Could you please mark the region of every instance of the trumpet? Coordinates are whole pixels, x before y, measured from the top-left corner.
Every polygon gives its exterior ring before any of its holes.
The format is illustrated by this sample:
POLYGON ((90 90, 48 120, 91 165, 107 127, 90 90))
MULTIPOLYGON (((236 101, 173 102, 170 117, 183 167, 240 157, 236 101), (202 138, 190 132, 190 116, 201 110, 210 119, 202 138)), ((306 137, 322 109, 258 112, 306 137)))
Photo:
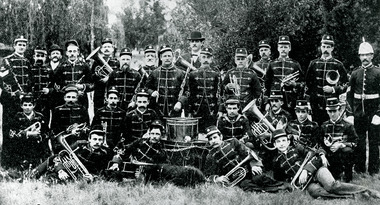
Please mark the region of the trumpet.
POLYGON ((334 70, 329 70, 326 74, 326 80, 329 84, 334 85, 336 85, 338 82, 340 78, 340 75, 338 71, 334 70))
POLYGON ((251 109, 254 114, 260 119, 259 122, 251 124, 251 128, 252 132, 255 136, 259 138, 260 143, 268 150, 272 150, 276 149, 273 145, 273 147, 268 146, 272 143, 272 137, 271 133, 276 129, 274 127, 259 110, 256 105, 256 98, 249 103, 246 106, 242 111, 243 113, 251 109), (265 134, 269 134, 270 138, 268 139, 264 138, 265 134))
POLYGON ((297 71, 284 77, 281 81, 281 87, 288 82, 293 81, 297 81, 299 78, 299 71, 297 71))
POLYGON ((223 186, 226 187, 232 187, 239 183, 240 181, 244 179, 247 173, 247 170, 241 166, 243 165, 243 164, 252 159, 260 160, 259 159, 259 157, 252 151, 251 150, 248 154, 248 156, 244 159, 226 174, 225 177, 227 177, 229 181, 229 183, 224 183, 223 186))
POLYGON ((64 150, 60 151, 57 156, 59 160, 62 164, 65 169, 72 178, 76 182, 79 178, 83 178, 91 180, 93 179, 93 177, 79 159, 67 142, 65 138, 71 135, 71 134, 64 135, 60 133, 57 137, 58 142, 64 147, 64 150))
POLYGON ((14 138, 15 137, 20 138, 22 133, 25 132, 29 132, 27 131, 33 132, 40 131, 41 127, 41 123, 39 122, 35 122, 35 123, 31 125, 23 130, 20 131, 16 133, 16 131, 12 130, 9 131, 9 136, 10 138, 14 138))
POLYGON ((237 79, 236 75, 229 75, 230 81, 230 83, 234 85, 233 94, 234 92, 235 96, 238 96, 236 97, 240 96, 240 86, 237 79))
POLYGON ((310 150, 307 154, 303 162, 295 175, 292 180, 290 184, 295 188, 303 191, 309 184, 311 181, 313 177, 309 176, 308 180, 303 184, 299 184, 298 181, 299 181, 299 177, 301 174, 305 165, 311 160, 315 153, 313 150, 310 150))

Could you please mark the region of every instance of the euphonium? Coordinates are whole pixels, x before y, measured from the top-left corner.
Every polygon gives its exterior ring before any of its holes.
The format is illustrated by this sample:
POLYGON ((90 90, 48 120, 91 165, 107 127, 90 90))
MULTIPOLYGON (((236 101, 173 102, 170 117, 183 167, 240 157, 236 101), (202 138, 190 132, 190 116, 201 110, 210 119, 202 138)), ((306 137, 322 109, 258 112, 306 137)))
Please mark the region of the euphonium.
POLYGON ((67 137, 71 135, 72 134, 64 135, 61 132, 57 137, 58 142, 64 147, 64 150, 60 151, 57 156, 68 174, 72 177, 72 179, 76 181, 80 178, 84 178, 92 180, 93 177, 79 159, 75 153, 71 148, 65 139, 67 137))
POLYGON ((10 129, 9 136, 10 138, 19 137, 17 138, 21 137, 21 133, 24 132, 30 131, 34 132, 35 131, 39 131, 41 128, 41 123, 39 122, 35 122, 35 123, 28 127, 23 130, 22 130, 17 133, 15 132, 17 131, 11 130, 10 129))
POLYGON ((247 170, 241 166, 243 165, 243 164, 252 159, 254 159, 259 160, 258 156, 252 151, 250 151, 247 157, 238 164, 225 175, 224 176, 228 178, 229 182, 230 183, 224 183, 223 186, 226 187, 232 187, 239 183, 240 181, 244 179, 247 173, 247 170))
POLYGON ((334 70, 331 70, 327 72, 326 75, 326 80, 329 84, 334 85, 336 85, 338 82, 340 78, 340 75, 338 71, 334 70))
POLYGON ((308 186, 311 181, 313 177, 309 176, 307 177, 309 177, 306 182, 307 183, 302 184, 299 184, 299 177, 301 174, 305 165, 311 160, 315 153, 313 150, 312 150, 308 152, 303 162, 300 166, 300 167, 295 175, 292 180, 291 183, 292 186, 297 189, 303 190, 308 186))

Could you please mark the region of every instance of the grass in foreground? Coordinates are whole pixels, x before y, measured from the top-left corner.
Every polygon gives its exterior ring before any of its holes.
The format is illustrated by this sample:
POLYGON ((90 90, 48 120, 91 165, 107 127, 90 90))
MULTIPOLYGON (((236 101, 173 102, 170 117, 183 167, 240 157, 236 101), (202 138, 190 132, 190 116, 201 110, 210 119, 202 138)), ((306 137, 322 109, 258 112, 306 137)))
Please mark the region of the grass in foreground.
MULTIPOLYGON (((359 196, 354 199, 340 199, 330 200, 314 199, 307 194, 297 190, 291 193, 285 192, 275 193, 266 193, 244 192, 237 188, 225 188, 212 184, 207 184, 201 185, 195 188, 180 188, 171 184, 159 185, 145 185, 121 184, 109 182, 99 181, 90 184, 84 183, 72 183, 65 185, 58 184, 49 186, 42 182, 38 181, 21 183, 15 182, 1 182, 0 195, 0 205, 49 204, 79 204, 83 205, 90 204, 107 204, 111 205, 124 204, 148 204, 152 205, 181 204, 215 204, 219 205, 230 204, 244 204, 242 205, 265 204, 269 205, 278 204, 287 204, 291 205, 295 204, 322 205, 332 204, 337 205, 345 205, 350 204, 354 205, 369 204, 380 204, 380 199, 371 199, 359 196)), ((380 191, 380 181, 378 175, 372 177, 367 175, 363 175, 354 180, 354 183, 363 185, 380 191)))

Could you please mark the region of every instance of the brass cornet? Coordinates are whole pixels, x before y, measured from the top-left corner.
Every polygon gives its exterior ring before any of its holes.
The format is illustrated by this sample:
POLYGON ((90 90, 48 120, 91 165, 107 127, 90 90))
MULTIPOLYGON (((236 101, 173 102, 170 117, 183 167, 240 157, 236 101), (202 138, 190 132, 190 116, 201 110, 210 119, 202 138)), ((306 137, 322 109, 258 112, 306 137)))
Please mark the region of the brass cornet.
POLYGON ((71 134, 64 135, 60 133, 57 137, 58 142, 64 147, 64 150, 60 151, 57 156, 59 160, 60 161, 67 172, 72 178, 75 182, 76 181, 80 178, 82 178, 91 180, 94 178, 93 177, 79 159, 75 153, 65 139, 67 137, 71 135, 71 134))
POLYGON ((22 132, 32 131, 30 132, 40 131, 41 127, 41 123, 39 122, 35 122, 35 123, 25 129, 20 131, 17 134, 16 131, 12 130, 10 130, 9 135, 10 139, 11 138, 17 137, 17 138, 21 137, 22 132))

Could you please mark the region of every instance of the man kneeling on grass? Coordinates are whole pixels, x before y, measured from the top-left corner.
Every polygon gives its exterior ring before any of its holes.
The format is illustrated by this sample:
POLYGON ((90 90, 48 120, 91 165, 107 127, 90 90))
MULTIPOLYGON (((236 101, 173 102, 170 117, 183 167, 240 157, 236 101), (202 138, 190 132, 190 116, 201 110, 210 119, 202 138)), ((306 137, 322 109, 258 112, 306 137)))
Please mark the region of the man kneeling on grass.
POLYGON ((84 140, 79 140, 70 146, 74 153, 76 158, 70 157, 65 151, 61 152, 57 155, 51 156, 44 162, 35 169, 33 171, 34 176, 38 178, 46 173, 49 179, 57 179, 61 181, 65 181, 71 179, 77 179, 84 178, 87 180, 92 180, 94 176, 101 175, 104 169, 106 169, 108 161, 112 158, 110 151, 104 145, 104 140, 105 132, 103 131, 101 126, 94 126, 93 130, 91 130, 89 134, 88 141, 84 140), (77 159, 81 163, 82 163, 85 169, 80 169, 77 159), (79 173, 84 171, 84 173, 82 174, 79 173))
POLYGON ((235 138, 230 139, 226 141, 223 141, 223 136, 216 126, 211 126, 206 129, 207 137, 212 148, 206 158, 206 166, 204 173, 208 178, 208 182, 220 183, 227 187, 231 187, 237 185, 245 191, 263 191, 274 192, 280 190, 287 189, 289 185, 279 182, 263 174, 263 165, 260 158, 256 154, 255 152, 251 150, 241 142, 235 138), (240 166, 240 171, 246 173, 240 176, 239 177, 238 171, 229 174, 230 171, 240 166))
POLYGON ((312 197, 319 198, 317 197, 332 198, 349 198, 354 197, 355 194, 361 194, 375 198, 380 198, 380 192, 361 186, 353 184, 340 182, 335 180, 331 173, 327 168, 327 161, 323 150, 312 151, 299 144, 296 146, 290 146, 290 139, 283 129, 278 129, 273 132, 274 144, 278 151, 277 155, 274 158, 273 164, 274 178, 278 180, 289 181, 300 189, 306 189, 312 197), (298 170, 303 169, 299 173, 298 170))

